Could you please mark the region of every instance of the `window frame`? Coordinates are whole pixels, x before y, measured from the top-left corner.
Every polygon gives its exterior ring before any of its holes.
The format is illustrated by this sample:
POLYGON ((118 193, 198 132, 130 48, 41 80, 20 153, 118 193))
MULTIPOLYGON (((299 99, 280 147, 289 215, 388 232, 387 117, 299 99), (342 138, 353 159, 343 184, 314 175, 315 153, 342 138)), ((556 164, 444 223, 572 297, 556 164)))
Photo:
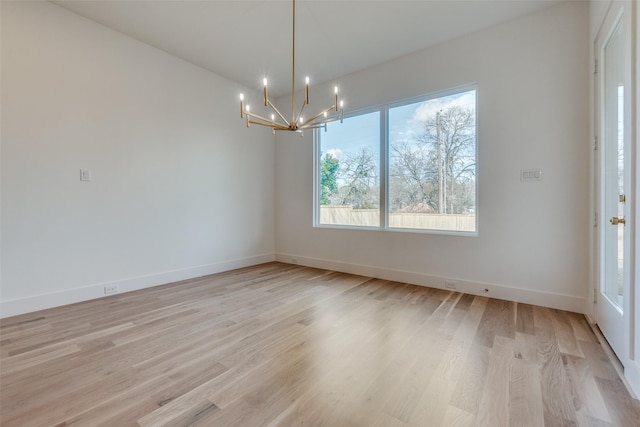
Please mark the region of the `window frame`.
POLYGON ((478 87, 477 83, 473 83, 391 102, 368 108, 352 111, 344 116, 344 120, 377 111, 380 115, 380 157, 379 161, 380 169, 380 222, 378 226, 343 225, 337 224, 324 224, 320 222, 320 172, 321 150, 321 132, 325 132, 322 128, 313 131, 313 228, 319 228, 392 232, 460 236, 477 237, 479 233, 479 193, 478 183, 479 179, 478 120, 478 87), (475 129, 474 135, 475 175, 474 185, 475 211, 474 215, 475 225, 475 231, 464 231, 412 228, 390 227, 389 222, 390 207, 388 198, 389 192, 389 111, 395 108, 471 91, 475 91, 475 103, 474 107, 475 129))

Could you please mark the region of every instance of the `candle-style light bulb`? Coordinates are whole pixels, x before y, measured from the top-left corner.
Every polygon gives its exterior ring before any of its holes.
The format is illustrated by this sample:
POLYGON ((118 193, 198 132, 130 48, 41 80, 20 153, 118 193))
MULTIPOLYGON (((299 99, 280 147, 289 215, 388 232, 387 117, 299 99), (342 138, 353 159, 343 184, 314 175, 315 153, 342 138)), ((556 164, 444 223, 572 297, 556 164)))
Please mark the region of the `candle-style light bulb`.
POLYGON ((338 109, 338 88, 336 85, 334 88, 334 102, 335 110, 337 113, 338 109))
POLYGON ((266 106, 268 105, 268 101, 267 84, 267 77, 263 78, 263 84, 264 86, 263 91, 264 105, 266 106))
POLYGON ((240 117, 243 118, 244 116, 244 108, 243 106, 244 96, 241 92, 240 97, 240 117))
POLYGON ((309 104, 309 79, 308 75, 305 79, 305 103, 308 104, 309 104))

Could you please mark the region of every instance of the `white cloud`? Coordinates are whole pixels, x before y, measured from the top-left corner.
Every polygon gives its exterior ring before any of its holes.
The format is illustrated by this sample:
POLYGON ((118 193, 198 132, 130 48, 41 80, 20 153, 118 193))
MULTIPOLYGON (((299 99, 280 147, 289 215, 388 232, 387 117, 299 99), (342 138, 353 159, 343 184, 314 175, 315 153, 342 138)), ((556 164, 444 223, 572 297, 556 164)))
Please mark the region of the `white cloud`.
POLYGON ((433 117, 438 111, 443 110, 455 105, 463 107, 475 107, 476 100, 475 97, 475 91, 469 91, 471 92, 466 92, 461 95, 456 95, 438 98, 426 101, 417 107, 414 114, 410 120, 410 124, 415 124, 420 123, 429 117, 433 117))
POLYGON ((342 150, 338 148, 331 148, 326 151, 326 154, 331 156, 339 160, 344 157, 344 154, 342 150))

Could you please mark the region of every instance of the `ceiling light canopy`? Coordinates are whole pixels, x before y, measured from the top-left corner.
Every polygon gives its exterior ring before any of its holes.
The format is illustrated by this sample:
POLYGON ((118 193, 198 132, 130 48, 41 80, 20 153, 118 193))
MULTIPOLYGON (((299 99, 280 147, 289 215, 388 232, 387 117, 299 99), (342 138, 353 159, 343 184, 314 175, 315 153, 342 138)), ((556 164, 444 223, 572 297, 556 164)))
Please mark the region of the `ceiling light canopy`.
POLYGON ((266 77, 263 80, 263 105, 271 108, 270 118, 263 116, 252 111, 249 104, 245 104, 244 94, 240 94, 240 117, 245 119, 247 128, 253 124, 272 128, 273 133, 277 131, 301 131, 307 129, 326 128, 327 123, 338 120, 342 122, 344 102, 338 98, 338 86, 334 87, 333 101, 332 105, 317 113, 312 115, 307 118, 303 117, 305 106, 309 104, 309 77, 305 77, 305 86, 304 99, 299 111, 296 113, 295 96, 295 0, 292 0, 292 65, 291 88, 291 111, 290 120, 283 115, 270 100, 268 94, 268 81, 266 77))

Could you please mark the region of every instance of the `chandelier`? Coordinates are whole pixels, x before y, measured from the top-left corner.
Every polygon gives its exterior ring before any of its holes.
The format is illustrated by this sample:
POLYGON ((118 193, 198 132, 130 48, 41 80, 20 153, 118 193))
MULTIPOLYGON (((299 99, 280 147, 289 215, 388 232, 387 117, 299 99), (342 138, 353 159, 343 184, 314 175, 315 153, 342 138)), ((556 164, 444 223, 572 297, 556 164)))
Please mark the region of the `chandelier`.
POLYGON ((326 128, 327 123, 338 120, 343 121, 343 101, 338 99, 338 87, 334 86, 333 105, 307 118, 303 116, 305 106, 309 104, 309 77, 305 77, 305 87, 304 98, 300 109, 296 115, 295 94, 295 0, 292 0, 293 5, 292 10, 292 64, 291 87, 291 115, 289 120, 285 117, 269 99, 267 87, 268 83, 266 76, 263 80, 263 105, 271 108, 271 113, 270 118, 254 113, 248 104, 245 105, 244 99, 244 95, 240 93, 240 117, 245 119, 247 128, 253 124, 272 128, 273 134, 277 131, 302 131, 306 129, 326 128))

